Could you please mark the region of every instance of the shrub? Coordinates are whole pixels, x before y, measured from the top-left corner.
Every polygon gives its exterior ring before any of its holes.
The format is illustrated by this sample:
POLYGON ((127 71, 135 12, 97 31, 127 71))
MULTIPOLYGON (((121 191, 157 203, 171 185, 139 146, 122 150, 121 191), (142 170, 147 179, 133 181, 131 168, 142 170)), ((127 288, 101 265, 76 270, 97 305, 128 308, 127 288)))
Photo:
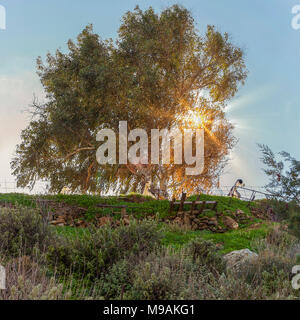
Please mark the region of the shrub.
POLYGON ((106 299, 123 299, 124 293, 130 290, 133 276, 133 266, 135 265, 135 261, 132 261, 132 259, 124 259, 117 262, 109 269, 107 273, 103 273, 99 282, 98 280, 98 287, 99 285, 101 295, 106 299))
POLYGON ((23 256, 10 260, 6 265, 6 284, 7 290, 0 290, 0 300, 53 300, 68 299, 70 296, 70 292, 63 292, 63 284, 58 284, 54 277, 48 278, 45 271, 35 262, 29 256, 23 256))
POLYGON ((133 281, 131 290, 125 293, 125 299, 152 300, 156 300, 175 299, 179 297, 182 291, 186 289, 190 282, 196 284, 196 280, 197 268, 183 250, 179 251, 174 251, 171 249, 164 248, 164 249, 152 253, 140 261, 140 262, 135 268, 133 272, 133 281), (192 276, 195 281, 188 281, 192 276))
POLYGON ((217 247, 212 241, 199 238, 197 239, 192 239, 187 246, 187 254, 192 257, 194 263, 204 266, 209 270, 215 273, 221 273, 225 271, 225 263, 223 259, 219 253, 217 247))
POLYGON ((263 199, 265 200, 261 200, 257 201, 257 206, 261 211, 266 213, 270 208, 272 209, 274 216, 274 220, 276 221, 280 221, 285 220, 288 218, 289 214, 289 206, 286 202, 277 200, 275 199, 263 199))
POLYGON ((299 242, 296 238, 285 232, 278 229, 275 229, 269 233, 266 239, 260 240, 259 243, 254 244, 259 254, 258 258, 245 266, 237 276, 241 279, 245 281, 254 288, 259 288, 261 296, 267 298, 273 297, 279 299, 284 297, 286 298, 296 294, 293 291, 290 281, 290 275, 292 268, 296 263, 297 255, 299 251, 299 242))
POLYGON ((209 242, 198 241, 193 242, 190 246, 184 247, 180 249, 164 248, 158 251, 152 253, 140 261, 135 268, 133 272, 132 282, 132 286, 129 291, 124 294, 125 298, 130 299, 162 300, 177 299, 186 299, 190 300, 199 299, 208 299, 216 296, 219 289, 219 282, 220 275, 216 268, 217 262, 222 266, 222 258, 216 255, 213 259, 207 259, 208 257, 205 250, 198 251, 199 246, 202 250, 206 245, 214 250, 216 248, 209 242), (196 248, 194 257, 192 253, 194 248, 196 248))
POLYGON ((162 237, 162 233, 156 223, 152 221, 141 221, 143 222, 132 221, 129 226, 123 226, 113 229, 108 225, 98 229, 92 227, 89 232, 84 233, 80 238, 70 239, 62 239, 54 245, 50 246, 48 253, 48 260, 52 266, 57 268, 61 272, 73 270, 78 277, 84 276, 92 280, 99 277, 102 273, 106 271, 115 263, 124 258, 136 255, 147 254, 160 244, 162 237))
POLYGON ((37 257, 34 261, 31 257, 25 256, 22 256, 8 260, 5 265, 6 273, 6 290, 0 290, 0 300, 65 300, 76 299, 81 300, 90 299, 102 299, 98 294, 97 286, 87 286, 85 280, 74 280, 71 274, 69 274, 64 278, 58 279, 55 271, 50 275, 48 270, 44 265, 44 261, 37 257))
POLYGON ((300 239, 300 212, 296 211, 293 211, 290 216, 288 222, 288 226, 290 233, 294 235, 295 236, 300 239))
POLYGON ((16 257, 20 255, 25 255, 29 256, 34 254, 35 249, 42 251, 54 240, 55 234, 50 226, 47 225, 39 214, 35 209, 25 208, 20 207, 15 209, 1 208, 0 211, 0 252, 4 255, 10 257, 16 257))

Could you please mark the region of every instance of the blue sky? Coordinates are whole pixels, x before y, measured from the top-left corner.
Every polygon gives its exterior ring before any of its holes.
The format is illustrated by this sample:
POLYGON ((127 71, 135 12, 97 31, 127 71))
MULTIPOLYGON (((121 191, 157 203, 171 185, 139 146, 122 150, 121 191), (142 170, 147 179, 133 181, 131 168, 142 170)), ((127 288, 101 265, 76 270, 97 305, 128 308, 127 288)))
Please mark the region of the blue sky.
POLYGON ((208 24, 214 24, 220 31, 229 33, 233 42, 244 49, 249 76, 246 82, 228 108, 228 116, 236 125, 235 134, 239 141, 231 156, 232 160, 221 180, 221 184, 226 185, 231 184, 237 178, 243 178, 247 185, 260 186, 266 182, 263 172, 256 143, 266 143, 275 151, 285 150, 300 159, 300 149, 297 144, 300 130, 300 30, 294 30, 291 26, 292 15, 291 10, 294 5, 300 4, 300 0, 188 0, 177 1, 165 0, 134 1, 113 0, 0 0, 0 4, 6 8, 7 22, 7 30, 0 30, 0 178, 12 179, 9 172, 9 162, 19 138, 20 131, 25 127, 29 119, 24 111, 35 95, 42 98, 43 92, 35 72, 35 61, 38 56, 44 57, 48 51, 53 52, 58 48, 65 50, 67 39, 74 38, 87 24, 92 23, 96 32, 103 38, 115 38, 123 14, 137 5, 144 9, 152 5, 157 11, 175 3, 182 4, 191 10, 201 34, 208 24))

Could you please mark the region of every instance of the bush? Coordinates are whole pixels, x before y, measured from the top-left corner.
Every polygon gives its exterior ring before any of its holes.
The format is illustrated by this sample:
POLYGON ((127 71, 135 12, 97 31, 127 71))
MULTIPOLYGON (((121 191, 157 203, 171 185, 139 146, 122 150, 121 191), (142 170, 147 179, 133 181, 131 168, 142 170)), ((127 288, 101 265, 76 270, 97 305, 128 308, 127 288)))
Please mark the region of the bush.
POLYGON ((46 272, 35 262, 29 256, 22 256, 24 257, 15 258, 9 261, 6 265, 6 290, 0 290, 0 300, 54 300, 69 299, 71 292, 63 292, 63 284, 58 284, 54 277, 51 278, 47 277, 46 272))
POLYGON ((300 239, 300 212, 296 211, 293 211, 290 216, 288 222, 288 226, 290 233, 294 235, 295 236, 300 239))
POLYGON ((1 254, 10 257, 16 257, 22 255, 33 256, 35 249, 43 251, 54 241, 55 235, 51 227, 46 224, 38 212, 34 209, 20 207, 15 209, 1 208, 0 211, 0 250, 1 254))
POLYGON ((101 275, 101 280, 97 282, 100 289, 101 295, 106 299, 122 299, 125 292, 129 291, 131 288, 133 276, 133 271, 135 263, 132 259, 125 259, 115 263, 108 272, 101 275))
POLYGON ((225 263, 223 259, 219 253, 217 247, 212 241, 206 240, 200 238, 198 239, 193 239, 187 246, 187 254, 192 257, 194 263, 204 266, 209 270, 215 273, 221 273, 225 271, 225 263))
POLYGON ((179 249, 164 248, 158 251, 152 253, 140 261, 137 265, 133 273, 132 279, 132 288, 124 295, 128 299, 164 300, 175 299, 208 299, 216 296, 219 289, 219 285, 218 280, 225 267, 222 257, 217 252, 216 246, 212 242, 199 239, 193 241, 187 246, 179 249))
POLYGON ((196 279, 199 274, 197 266, 193 264, 192 259, 189 258, 184 250, 179 251, 175 251, 171 249, 165 248, 163 249, 152 253, 140 261, 140 263, 134 268, 132 280, 133 279, 131 290, 125 293, 125 299, 144 300, 155 300, 178 299, 184 291, 188 290, 190 286, 198 285, 196 279))
MULTIPOLYGON (((81 300, 90 299, 102 299, 98 294, 96 286, 86 286, 86 281, 82 280, 73 280, 71 273, 64 278, 58 278, 55 272, 50 275, 42 260, 38 256, 34 261, 31 257, 25 256, 20 256, 22 257, 13 258, 4 264, 6 271, 6 290, 0 290, 0 300, 65 300, 76 299, 81 300)), ((0 261, 1 265, 4 261, 0 261)))
POLYGON ((289 206, 285 201, 281 201, 274 199, 263 199, 265 200, 261 200, 257 201, 257 206, 261 211, 266 213, 270 208, 271 208, 274 215, 274 220, 277 221, 282 221, 287 219, 289 215, 289 206))
POLYGON ((268 298, 273 297, 277 299, 284 298, 298 294, 293 291, 290 280, 290 275, 292 268, 296 263, 297 258, 297 254, 299 251, 299 242, 296 238, 285 232, 275 228, 266 238, 253 245, 258 250, 258 258, 242 268, 237 277, 245 281, 254 288, 259 288, 261 297, 268 298))
POLYGON ((48 260, 50 264, 61 272, 73 270, 77 276, 81 277, 83 276, 91 280, 93 280, 100 277, 101 273, 106 272, 114 263, 127 257, 138 255, 147 254, 160 245, 162 237, 162 233, 156 223, 152 221, 141 221, 143 222, 132 221, 129 226, 123 226, 113 229, 109 226, 105 226, 101 228, 92 228, 87 232, 83 234, 80 238, 70 239, 63 238, 54 245, 50 246, 48 253, 48 260))

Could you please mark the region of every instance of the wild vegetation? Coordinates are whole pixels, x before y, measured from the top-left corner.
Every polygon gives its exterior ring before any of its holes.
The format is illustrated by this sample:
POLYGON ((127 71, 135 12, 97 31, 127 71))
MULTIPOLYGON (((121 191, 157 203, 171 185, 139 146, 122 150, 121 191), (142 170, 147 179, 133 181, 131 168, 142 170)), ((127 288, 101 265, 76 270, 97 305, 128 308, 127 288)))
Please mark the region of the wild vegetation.
MULTIPOLYGON (((230 152, 234 145, 233 126, 226 117, 225 109, 247 77, 243 51, 231 42, 228 34, 220 32, 209 24, 202 34, 198 32, 191 13, 182 6, 174 5, 157 14, 152 8, 143 11, 139 7, 124 15, 116 40, 102 40, 90 24, 78 36, 76 41, 69 40, 66 54, 58 49, 54 55, 48 53, 45 63, 40 57, 37 61, 38 74, 46 94, 46 102, 33 101, 31 121, 21 134, 21 141, 11 162, 12 172, 20 187, 33 187, 37 180, 48 181, 51 194, 43 196, 16 194, 0 194, 0 264, 6 267, 7 289, 0 291, 0 299, 150 299, 300 299, 300 290, 294 290, 291 284, 291 271, 293 266, 300 263, 300 251, 299 162, 286 152, 281 153, 283 160, 278 161, 268 146, 261 146, 266 172, 270 179, 268 189, 275 199, 246 202, 239 199, 202 194, 217 184, 230 152), (204 168, 201 174, 194 176, 185 175, 186 165, 158 163, 150 164, 143 163, 140 149, 138 163, 97 163, 96 152, 101 145, 96 133, 105 127, 118 132, 120 121, 127 121, 128 128, 144 128, 149 136, 152 129, 204 129, 204 168), (169 201, 140 195, 150 186, 162 192, 165 200, 186 191, 189 201, 178 210, 170 209, 169 201), (247 259, 231 266, 228 257, 238 249, 249 255, 247 259), (196 201, 218 202, 216 206, 203 211, 194 207, 196 201), (65 188, 69 189, 74 195, 57 194, 65 188), (99 196, 113 192, 119 196, 99 196)), ((146 150, 151 149, 151 141, 144 146, 146 150)), ((128 141, 129 148, 137 141, 128 141)), ((116 155, 120 159, 119 149, 116 155)))
MULTIPOLYGON (((247 215, 252 215, 251 208, 266 208, 272 205, 276 218, 276 222, 257 218, 248 225, 242 225, 239 229, 217 234, 208 230, 194 231, 184 226, 160 222, 159 214, 153 217, 146 216, 132 217, 128 225, 113 226, 108 224, 98 228, 91 222, 87 228, 63 227, 56 227, 49 224, 32 196, 23 196, 19 194, 1 195, 3 209, 0 209, 0 263, 6 266, 7 272, 8 289, 0 292, 0 299, 299 299, 299 291, 294 290, 291 285, 291 270, 293 265, 299 263, 300 246, 299 235, 295 230, 293 222, 296 216, 300 216, 300 208, 296 205, 267 200, 254 203, 250 206, 242 200, 219 197, 219 210, 237 210, 241 204, 247 215), (247 248, 258 254, 258 258, 242 266, 237 272, 227 268, 224 253, 247 248)), ((68 201, 87 208, 99 201, 99 197, 87 196, 46 196, 59 201, 68 201)), ((148 206, 153 207, 163 216, 166 212, 164 206, 158 206, 155 201, 149 201, 148 206)), ((135 203, 135 207, 146 208, 145 202, 135 203)), ((104 199, 117 202, 117 198, 104 199)))

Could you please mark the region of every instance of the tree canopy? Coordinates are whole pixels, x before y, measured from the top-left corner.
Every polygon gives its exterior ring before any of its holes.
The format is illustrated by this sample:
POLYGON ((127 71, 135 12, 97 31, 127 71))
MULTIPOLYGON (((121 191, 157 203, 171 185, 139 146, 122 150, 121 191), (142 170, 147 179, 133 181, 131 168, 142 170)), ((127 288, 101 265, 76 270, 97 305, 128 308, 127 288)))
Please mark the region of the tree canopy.
POLYGON ((96 140, 97 132, 102 128, 111 128, 118 132, 119 121, 127 121, 129 129, 144 128, 148 132, 154 128, 158 129, 189 126, 205 127, 205 168, 201 176, 192 176, 183 180, 183 168, 179 166, 162 167, 153 165, 150 169, 152 175, 165 180, 171 177, 191 192, 200 186, 209 187, 216 181, 226 161, 227 156, 234 143, 232 132, 232 126, 225 116, 224 108, 237 92, 239 85, 244 83, 247 73, 243 58, 243 51, 231 43, 228 34, 222 34, 216 30, 214 26, 208 26, 204 34, 200 35, 190 12, 182 6, 175 5, 164 10, 158 15, 151 7, 143 12, 139 7, 124 15, 116 40, 103 40, 95 32, 90 24, 79 35, 76 42, 69 40, 67 53, 57 50, 54 55, 48 54, 44 64, 40 56, 37 61, 38 74, 46 94, 46 103, 34 101, 32 107, 32 120, 21 135, 22 141, 17 147, 11 166, 19 187, 33 186, 38 179, 50 181, 51 191, 60 191, 63 186, 69 186, 72 190, 105 192, 110 188, 118 188, 124 191, 141 191, 146 182, 136 171, 125 165, 99 165, 96 160, 96 151, 100 144, 96 140), (192 121, 195 115, 201 117, 201 122, 192 121))
POLYGON ((258 145, 262 153, 262 162, 268 167, 264 171, 269 178, 269 182, 266 187, 268 191, 278 197, 289 200, 293 200, 299 203, 300 199, 300 161, 291 156, 290 154, 284 151, 279 153, 279 159, 268 146, 264 145, 258 145))

